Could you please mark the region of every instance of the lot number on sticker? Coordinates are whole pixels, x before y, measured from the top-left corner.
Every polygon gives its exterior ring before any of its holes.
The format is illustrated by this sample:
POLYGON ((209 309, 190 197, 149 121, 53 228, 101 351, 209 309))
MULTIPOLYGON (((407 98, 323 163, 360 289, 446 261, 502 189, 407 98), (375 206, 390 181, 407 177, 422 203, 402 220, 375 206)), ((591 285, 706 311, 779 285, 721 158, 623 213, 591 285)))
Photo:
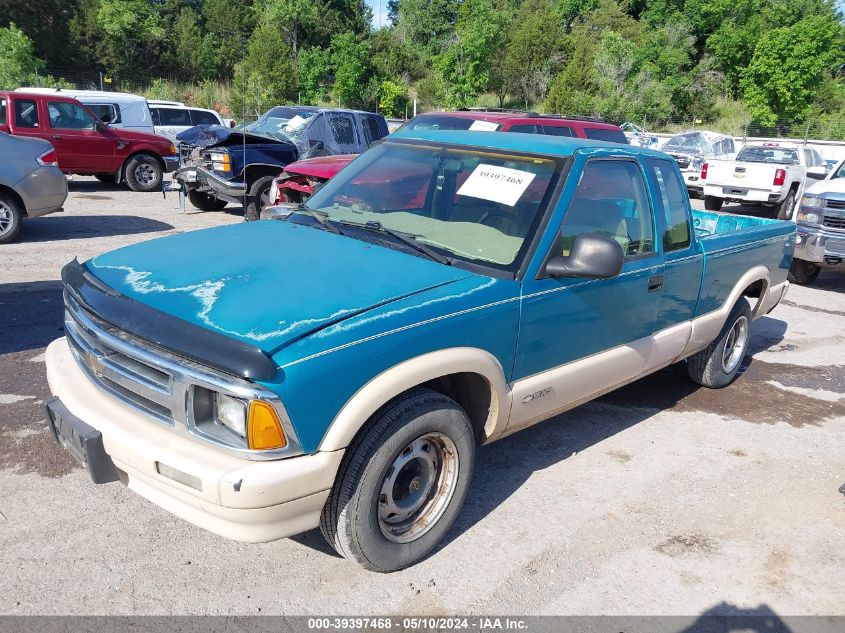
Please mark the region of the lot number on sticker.
POLYGON ((467 130, 474 131, 498 131, 499 124, 492 122, 480 120, 475 120, 470 126, 467 130))
POLYGON ((467 196, 496 202, 510 206, 514 206, 535 177, 534 173, 498 166, 481 164, 477 166, 457 192, 458 195, 467 196))

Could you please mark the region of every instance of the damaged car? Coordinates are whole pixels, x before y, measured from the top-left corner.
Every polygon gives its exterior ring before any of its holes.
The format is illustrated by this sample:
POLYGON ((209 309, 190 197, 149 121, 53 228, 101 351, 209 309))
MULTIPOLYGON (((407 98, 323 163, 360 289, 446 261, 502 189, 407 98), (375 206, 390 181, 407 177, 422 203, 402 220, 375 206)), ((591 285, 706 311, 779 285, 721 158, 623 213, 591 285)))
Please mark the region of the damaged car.
POLYGON ((250 125, 235 129, 216 125, 190 128, 179 135, 181 166, 173 175, 176 185, 196 208, 206 211, 222 210, 228 203, 242 204, 246 220, 258 219, 260 210, 271 203, 270 194, 274 179, 282 168, 296 161, 315 157, 360 153, 388 134, 387 123, 383 116, 370 112, 303 106, 278 106, 271 109, 250 125))
POLYGON ((703 194, 703 184, 700 173, 703 165, 707 160, 714 159, 730 160, 735 157, 736 150, 733 138, 714 132, 702 130, 679 133, 670 138, 659 149, 673 157, 681 171, 690 196, 700 198, 703 194))

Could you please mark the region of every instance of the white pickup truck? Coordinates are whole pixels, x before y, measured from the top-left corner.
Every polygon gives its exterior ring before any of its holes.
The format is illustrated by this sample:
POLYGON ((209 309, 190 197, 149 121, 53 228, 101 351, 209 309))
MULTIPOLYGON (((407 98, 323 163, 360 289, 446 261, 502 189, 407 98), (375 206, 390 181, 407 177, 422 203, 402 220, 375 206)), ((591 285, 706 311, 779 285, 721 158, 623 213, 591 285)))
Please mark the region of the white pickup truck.
POLYGON ((827 165, 818 152, 812 148, 775 142, 764 142, 746 144, 734 160, 710 160, 702 166, 701 179, 704 183, 705 209, 718 212, 725 201, 775 207, 778 212, 778 219, 791 219, 796 200, 803 194, 806 179, 824 179, 827 173, 827 165))

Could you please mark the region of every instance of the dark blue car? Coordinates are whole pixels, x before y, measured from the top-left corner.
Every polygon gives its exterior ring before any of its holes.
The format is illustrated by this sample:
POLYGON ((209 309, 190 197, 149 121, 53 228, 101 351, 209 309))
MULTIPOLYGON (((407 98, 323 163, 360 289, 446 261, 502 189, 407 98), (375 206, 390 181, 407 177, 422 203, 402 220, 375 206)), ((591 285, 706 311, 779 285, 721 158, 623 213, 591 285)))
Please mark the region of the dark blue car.
POLYGON ((173 176, 195 207, 206 211, 221 210, 230 202, 243 205, 246 220, 258 219, 261 208, 270 204, 269 193, 273 180, 285 166, 298 160, 318 156, 360 153, 388 134, 387 124, 383 116, 373 113, 341 109, 330 109, 306 106, 278 106, 269 110, 255 122, 242 128, 234 129, 218 125, 197 126, 179 134, 181 166, 173 176))

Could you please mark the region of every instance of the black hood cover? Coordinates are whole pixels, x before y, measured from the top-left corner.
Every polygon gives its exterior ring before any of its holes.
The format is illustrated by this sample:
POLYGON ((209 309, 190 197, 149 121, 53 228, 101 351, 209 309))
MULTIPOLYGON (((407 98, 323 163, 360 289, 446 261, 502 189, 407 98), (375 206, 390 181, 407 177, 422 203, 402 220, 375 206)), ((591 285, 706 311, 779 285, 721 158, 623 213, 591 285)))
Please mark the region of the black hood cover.
POLYGON ((295 145, 287 141, 283 141, 260 135, 253 134, 247 131, 219 125, 200 125, 188 129, 180 133, 176 137, 178 141, 197 147, 207 147, 217 145, 233 145, 245 142, 251 144, 280 144, 289 145, 295 150, 295 145))

